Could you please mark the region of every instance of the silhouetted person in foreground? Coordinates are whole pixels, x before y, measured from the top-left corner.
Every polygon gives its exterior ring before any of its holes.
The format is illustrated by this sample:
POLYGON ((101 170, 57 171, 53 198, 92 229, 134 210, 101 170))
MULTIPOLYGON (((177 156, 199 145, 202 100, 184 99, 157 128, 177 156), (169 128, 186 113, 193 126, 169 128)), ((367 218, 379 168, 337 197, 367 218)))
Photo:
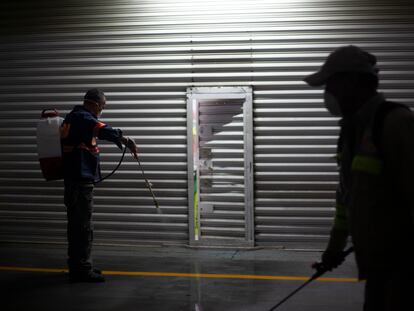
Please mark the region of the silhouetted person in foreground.
POLYGON ((343 46, 331 53, 319 71, 305 78, 305 82, 314 87, 325 86, 324 100, 326 107, 331 114, 340 118, 340 136, 338 141, 337 154, 340 177, 336 195, 336 213, 328 245, 322 256, 322 265, 329 269, 333 269, 342 263, 342 254, 350 234, 353 242, 360 280, 366 280, 364 311, 391 311, 414 310, 414 152, 414 116, 407 106, 387 101, 378 91, 378 73, 375 56, 355 46, 343 46))

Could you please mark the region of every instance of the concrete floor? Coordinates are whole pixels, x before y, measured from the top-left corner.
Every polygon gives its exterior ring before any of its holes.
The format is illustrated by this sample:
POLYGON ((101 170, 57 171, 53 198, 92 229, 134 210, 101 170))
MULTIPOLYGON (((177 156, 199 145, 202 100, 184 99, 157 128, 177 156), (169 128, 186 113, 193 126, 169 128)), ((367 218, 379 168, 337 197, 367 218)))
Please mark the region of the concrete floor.
MULTIPOLYGON (((0 304, 0 310, 95 310, 204 311, 266 311, 305 281, 301 280, 267 280, 217 277, 213 278, 183 276, 179 277, 161 276, 121 275, 115 271, 144 272, 161 272, 282 276, 294 276, 307 277, 312 274, 311 263, 319 259, 321 253, 265 249, 239 251, 231 250, 197 250, 180 247, 123 247, 95 246, 93 252, 95 265, 106 272, 106 283, 96 284, 77 283, 73 284, 68 283, 66 273, 58 271, 52 272, 22 272, 10 267, 52 268, 65 269, 66 247, 61 245, 0 244, 0 304)), ((280 307, 279 311, 331 311, 362 310, 363 294, 363 283, 350 281, 344 278, 356 278, 355 264, 352 256, 336 271, 328 273, 323 277, 336 278, 330 281, 322 280, 312 283, 280 307)))

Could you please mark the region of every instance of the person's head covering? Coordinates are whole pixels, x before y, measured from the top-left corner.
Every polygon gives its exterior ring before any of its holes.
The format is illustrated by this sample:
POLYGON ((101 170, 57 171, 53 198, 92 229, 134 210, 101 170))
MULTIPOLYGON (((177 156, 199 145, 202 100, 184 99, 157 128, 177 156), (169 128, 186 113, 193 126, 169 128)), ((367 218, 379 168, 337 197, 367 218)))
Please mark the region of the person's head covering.
POLYGON ((84 97, 84 101, 90 101, 96 103, 101 104, 105 102, 105 96, 103 92, 96 88, 94 88, 87 91, 84 97))
POLYGON ((311 86, 323 86, 331 76, 337 73, 351 72, 371 74, 377 77, 379 69, 375 66, 377 61, 375 56, 353 45, 344 46, 337 49, 330 54, 327 59, 318 72, 312 74, 304 78, 304 81, 311 86))

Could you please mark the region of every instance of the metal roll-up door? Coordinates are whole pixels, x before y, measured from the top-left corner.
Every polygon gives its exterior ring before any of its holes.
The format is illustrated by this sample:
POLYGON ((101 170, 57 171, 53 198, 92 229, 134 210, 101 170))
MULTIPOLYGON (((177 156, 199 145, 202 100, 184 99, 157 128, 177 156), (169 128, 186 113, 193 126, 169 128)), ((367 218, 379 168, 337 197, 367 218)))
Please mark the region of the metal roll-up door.
POLYGON ((277 42, 279 46, 279 52, 275 54, 269 53, 269 59, 261 58, 262 62, 278 64, 279 70, 276 85, 260 85, 255 88, 255 185, 256 244, 301 248, 323 248, 327 240, 333 217, 335 202, 335 192, 338 176, 335 157, 337 137, 339 132, 336 118, 331 117, 322 105, 322 89, 312 89, 300 81, 305 75, 317 70, 332 50, 341 45, 356 44, 377 56, 381 82, 380 89, 388 98, 411 105, 413 104, 414 64, 410 55, 414 55, 414 6, 408 2, 379 1, 381 2, 327 1, 321 2, 313 1, 308 5, 322 9, 317 13, 303 12, 302 17, 309 30, 299 35, 284 33, 277 42))
MULTIPOLYGON (((63 203, 63 182, 43 182, 38 163, 36 151, 36 124, 43 108, 57 108, 63 117, 75 104, 82 104, 83 95, 89 87, 100 87, 107 95, 107 105, 102 120, 115 128, 121 128, 125 135, 134 138, 139 148, 140 160, 146 175, 153 185, 153 189, 161 208, 161 213, 157 213, 150 193, 146 187, 138 164, 127 154, 119 170, 111 178, 96 186, 94 203, 95 242, 100 243, 123 244, 188 244, 187 177, 186 148, 186 84, 191 80, 186 75, 185 55, 178 46, 166 49, 149 37, 129 38, 119 31, 129 24, 126 17, 120 26, 107 24, 102 31, 96 22, 119 10, 121 16, 126 13, 124 1, 99 1, 87 3, 64 1, 59 3, 39 1, 39 5, 10 4, 11 8, 22 11, 17 12, 7 11, 12 17, 5 17, 14 27, 14 33, 6 33, 0 49, 2 71, 0 91, 0 239, 6 241, 62 242, 66 240, 66 212, 63 203), (21 20, 22 26, 15 25, 12 16, 29 18, 21 20), (24 28, 25 24, 32 26, 24 28)), ((122 152, 112 144, 100 142, 102 171, 105 176, 117 165, 122 152)), ((166 36, 166 40, 170 43, 175 40, 166 36)))
MULTIPOLYGON (((347 1, 343 0, 242 1, 188 1, 157 0, 25 1, 0 2, 0 240, 63 241, 65 237, 65 211, 62 202, 62 186, 60 182, 47 183, 42 181, 36 157, 35 126, 42 107, 57 107, 63 114, 80 101, 88 87, 101 87, 108 96, 108 109, 104 114, 105 121, 136 139, 141 147, 143 165, 159 199, 163 214, 157 214, 135 163, 129 158, 117 174, 96 189, 95 229, 97 242, 124 243, 188 243, 186 89, 190 87, 221 86, 248 86, 253 88, 255 187, 255 244, 278 246, 294 245, 301 248, 320 247, 326 240, 332 220, 334 195, 337 173, 333 158, 338 131, 337 120, 329 116, 322 105, 321 90, 310 89, 300 79, 318 68, 330 51, 340 45, 357 44, 378 56, 381 71, 381 88, 390 99, 409 104, 413 103, 414 75, 412 57, 414 50, 414 6, 410 0, 347 1)), ((120 154, 115 147, 105 144, 101 146, 104 174, 115 166, 120 154)))

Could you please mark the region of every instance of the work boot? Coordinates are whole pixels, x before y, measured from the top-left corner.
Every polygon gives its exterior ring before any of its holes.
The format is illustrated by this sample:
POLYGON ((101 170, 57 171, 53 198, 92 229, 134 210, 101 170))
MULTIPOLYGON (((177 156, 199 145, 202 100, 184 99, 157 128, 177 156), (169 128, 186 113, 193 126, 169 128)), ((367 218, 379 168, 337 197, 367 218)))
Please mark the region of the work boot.
POLYGON ((83 275, 81 273, 81 282, 85 282, 96 283, 105 282, 105 278, 101 273, 97 273, 93 270, 83 275))
MULTIPOLYGON (((75 277, 81 273, 81 271, 77 269, 69 269, 68 274, 69 272, 69 276, 75 276, 75 277)), ((92 271, 98 274, 102 274, 102 271, 100 269, 96 268, 92 268, 92 271)))
POLYGON ((90 271, 78 273, 70 273, 69 276, 69 281, 72 283, 79 282, 96 283, 105 282, 105 277, 100 273, 95 272, 94 270, 90 270, 90 271))
POLYGON ((97 268, 93 268, 92 270, 93 272, 98 274, 102 274, 102 271, 101 270, 97 268))

